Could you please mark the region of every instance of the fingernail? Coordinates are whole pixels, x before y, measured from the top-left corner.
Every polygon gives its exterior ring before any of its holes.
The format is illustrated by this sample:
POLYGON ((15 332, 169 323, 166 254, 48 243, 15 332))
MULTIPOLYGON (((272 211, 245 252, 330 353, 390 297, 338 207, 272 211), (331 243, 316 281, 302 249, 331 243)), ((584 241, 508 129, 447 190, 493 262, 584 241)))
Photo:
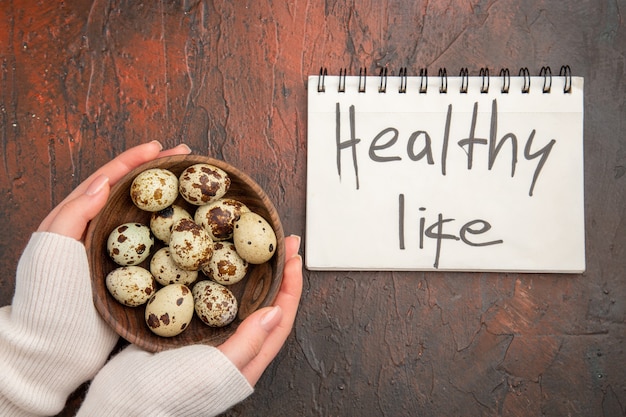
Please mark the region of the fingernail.
POLYGON ((280 306, 275 306, 270 310, 264 314, 260 321, 260 325, 268 332, 274 329, 278 324, 280 320, 282 311, 280 306))
POLYGON ((191 153, 192 152, 191 148, 187 145, 183 143, 183 144, 178 145, 177 147, 182 148, 188 153, 191 153))
POLYGON ((301 242, 301 238, 300 236, 295 234, 291 234, 290 237, 295 238, 296 238, 298 243, 297 246, 296 255, 299 251, 301 242))
POLYGON ((105 175, 100 175, 91 183, 85 192, 86 195, 92 196, 98 194, 109 181, 109 177, 105 175))
POLYGON ((163 146, 158 140, 154 140, 150 142, 153 143, 158 144, 160 150, 164 149, 163 148, 163 146))

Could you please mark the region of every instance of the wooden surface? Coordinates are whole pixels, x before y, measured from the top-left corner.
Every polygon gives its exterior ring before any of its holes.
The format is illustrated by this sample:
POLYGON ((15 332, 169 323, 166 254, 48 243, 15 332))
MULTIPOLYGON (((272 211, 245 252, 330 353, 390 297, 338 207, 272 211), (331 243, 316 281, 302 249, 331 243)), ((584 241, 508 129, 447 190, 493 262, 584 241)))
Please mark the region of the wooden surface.
MULTIPOLYGON (((2 0, 0 4, 0 183, 2 193, 0 304, 10 304, 17 260, 29 236, 47 212, 94 169, 127 147, 157 138, 169 147, 184 140, 197 153, 225 160, 251 175, 266 191, 277 207, 286 233, 304 234, 306 163, 306 77, 325 65, 332 74, 345 66, 352 75, 364 66, 370 75, 387 66, 394 75, 404 65, 413 76, 426 67, 432 75, 442 66, 453 74, 466 65, 475 76, 480 68, 529 68, 534 75, 543 66, 571 65, 573 74, 585 77, 585 166, 587 271, 581 275, 433 273, 305 273, 304 293, 295 328, 282 352, 261 379, 254 394, 225 415, 286 416, 453 416, 624 416, 626 408, 625 302, 626 296, 626 105, 624 1, 409 1, 379 2, 189 1, 175 2, 85 1, 45 2, 2 0)), ((84 386, 73 395, 61 416, 71 416, 84 395, 84 386)))

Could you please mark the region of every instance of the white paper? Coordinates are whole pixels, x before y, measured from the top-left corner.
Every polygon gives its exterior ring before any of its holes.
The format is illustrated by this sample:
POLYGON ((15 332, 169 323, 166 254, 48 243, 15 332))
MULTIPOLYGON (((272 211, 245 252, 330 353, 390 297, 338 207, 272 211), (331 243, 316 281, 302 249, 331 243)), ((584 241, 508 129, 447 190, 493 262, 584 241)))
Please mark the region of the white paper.
POLYGON ((449 76, 447 94, 439 93, 440 77, 429 77, 427 93, 419 93, 421 77, 407 77, 406 93, 399 93, 401 77, 388 77, 386 93, 378 93, 379 77, 365 77, 366 92, 359 92, 359 76, 345 76, 345 92, 338 92, 340 76, 324 77, 325 92, 318 92, 319 76, 310 76, 308 88, 306 267, 313 270, 431 270, 553 272, 582 272, 585 268, 583 149, 583 78, 572 77, 570 93, 563 93, 562 77, 554 77, 550 93, 542 93, 544 77, 530 77, 530 92, 522 94, 523 77, 511 77, 509 94, 500 92, 499 78, 492 77, 489 93, 481 93, 482 77, 468 77, 467 93, 459 93, 463 79, 449 76))

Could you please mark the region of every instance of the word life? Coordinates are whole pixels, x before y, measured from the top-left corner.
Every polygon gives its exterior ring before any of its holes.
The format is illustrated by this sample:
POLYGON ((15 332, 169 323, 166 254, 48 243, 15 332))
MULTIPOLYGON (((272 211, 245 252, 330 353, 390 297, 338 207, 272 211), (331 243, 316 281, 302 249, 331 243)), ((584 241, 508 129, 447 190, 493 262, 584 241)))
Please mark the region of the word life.
MULTIPOLYGON (((482 247, 495 245, 504 243, 502 239, 490 239, 484 235, 491 230, 492 226, 488 221, 481 219, 475 219, 467 222, 459 226, 454 225, 456 218, 444 217, 443 213, 438 213, 437 218, 434 222, 427 220, 425 207, 419 207, 419 227, 419 242, 418 244, 419 250, 423 250, 425 239, 431 239, 435 241, 435 251, 433 268, 438 269, 442 251, 442 245, 444 240, 455 241, 460 241, 466 245, 472 247, 482 247), (458 232, 453 233, 455 228, 458 232)), ((407 249, 405 236, 407 228, 415 227, 406 221, 417 217, 406 212, 405 194, 399 194, 398 199, 398 235, 399 249, 403 250, 407 249)))

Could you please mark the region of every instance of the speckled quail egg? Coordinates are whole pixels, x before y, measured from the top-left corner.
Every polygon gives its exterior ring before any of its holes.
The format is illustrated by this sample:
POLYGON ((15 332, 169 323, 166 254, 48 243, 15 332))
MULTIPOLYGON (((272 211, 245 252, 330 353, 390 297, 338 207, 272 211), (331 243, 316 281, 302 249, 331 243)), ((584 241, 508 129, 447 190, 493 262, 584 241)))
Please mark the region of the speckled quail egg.
POLYGON ((122 266, 139 264, 148 258, 154 245, 154 239, 148 226, 138 223, 130 223, 123 224, 115 228, 110 234, 107 241, 107 249, 109 255, 113 261, 122 266))
POLYGON ((175 174, 166 169, 156 168, 148 169, 142 172, 135 177, 130 187, 130 195, 133 202, 137 207, 143 210, 153 212, 161 210, 173 204, 178 196, 178 179, 175 174))
POLYGON ((199 318, 207 325, 213 327, 222 327, 228 325, 236 318, 238 307, 236 298, 230 290, 222 285, 212 281, 204 280, 195 284, 193 288, 193 294, 195 310, 199 318))
POLYGON ((193 317, 194 311, 194 302, 192 292, 188 287, 182 284, 172 284, 164 287, 157 291, 148 302, 145 309, 145 320, 150 330, 157 335, 165 337, 170 337, 175 336, 183 332, 189 325, 193 317))
POLYGON ((192 284, 198 278, 198 271, 190 271, 180 268, 173 260, 171 256, 169 247, 164 247, 155 252, 150 261, 150 271, 156 281, 162 285, 167 285, 177 283, 187 285, 192 284))
POLYGON ((221 198, 211 203, 198 207, 194 215, 194 220, 208 231, 214 241, 227 240, 232 238, 234 221, 238 219, 242 213, 251 211, 243 202, 228 198, 221 198))
POLYGON ((277 239, 274 231, 270 224, 259 214, 252 212, 242 214, 234 224, 233 242, 240 257, 252 264, 260 264, 269 260, 275 253, 277 243, 277 239))
POLYGON ((179 177, 179 191, 181 196, 190 203, 196 205, 204 205, 223 197, 230 187, 231 181, 227 173, 221 169, 212 165, 200 163, 192 165, 184 170, 179 177))
POLYGON ((220 241, 214 243, 213 254, 210 261, 202 270, 205 275, 217 282, 223 285, 232 285, 242 280, 247 273, 249 264, 239 256, 233 243, 220 241))
POLYGON ((169 246, 172 259, 181 268, 187 270, 199 270, 208 263, 212 255, 213 247, 213 242, 210 236, 206 230, 192 220, 183 218, 173 224, 171 233, 169 246))
POLYGON ((156 238, 169 245, 169 241, 171 232, 171 228, 174 222, 179 219, 184 218, 192 219, 193 218, 189 212, 179 205, 174 204, 159 211, 152 213, 150 221, 150 228, 156 238))
POLYGON ((130 307, 135 307, 145 304, 157 289, 154 279, 150 272, 144 268, 137 266, 123 266, 115 269, 108 274, 105 280, 107 289, 114 298, 120 303, 130 307))

